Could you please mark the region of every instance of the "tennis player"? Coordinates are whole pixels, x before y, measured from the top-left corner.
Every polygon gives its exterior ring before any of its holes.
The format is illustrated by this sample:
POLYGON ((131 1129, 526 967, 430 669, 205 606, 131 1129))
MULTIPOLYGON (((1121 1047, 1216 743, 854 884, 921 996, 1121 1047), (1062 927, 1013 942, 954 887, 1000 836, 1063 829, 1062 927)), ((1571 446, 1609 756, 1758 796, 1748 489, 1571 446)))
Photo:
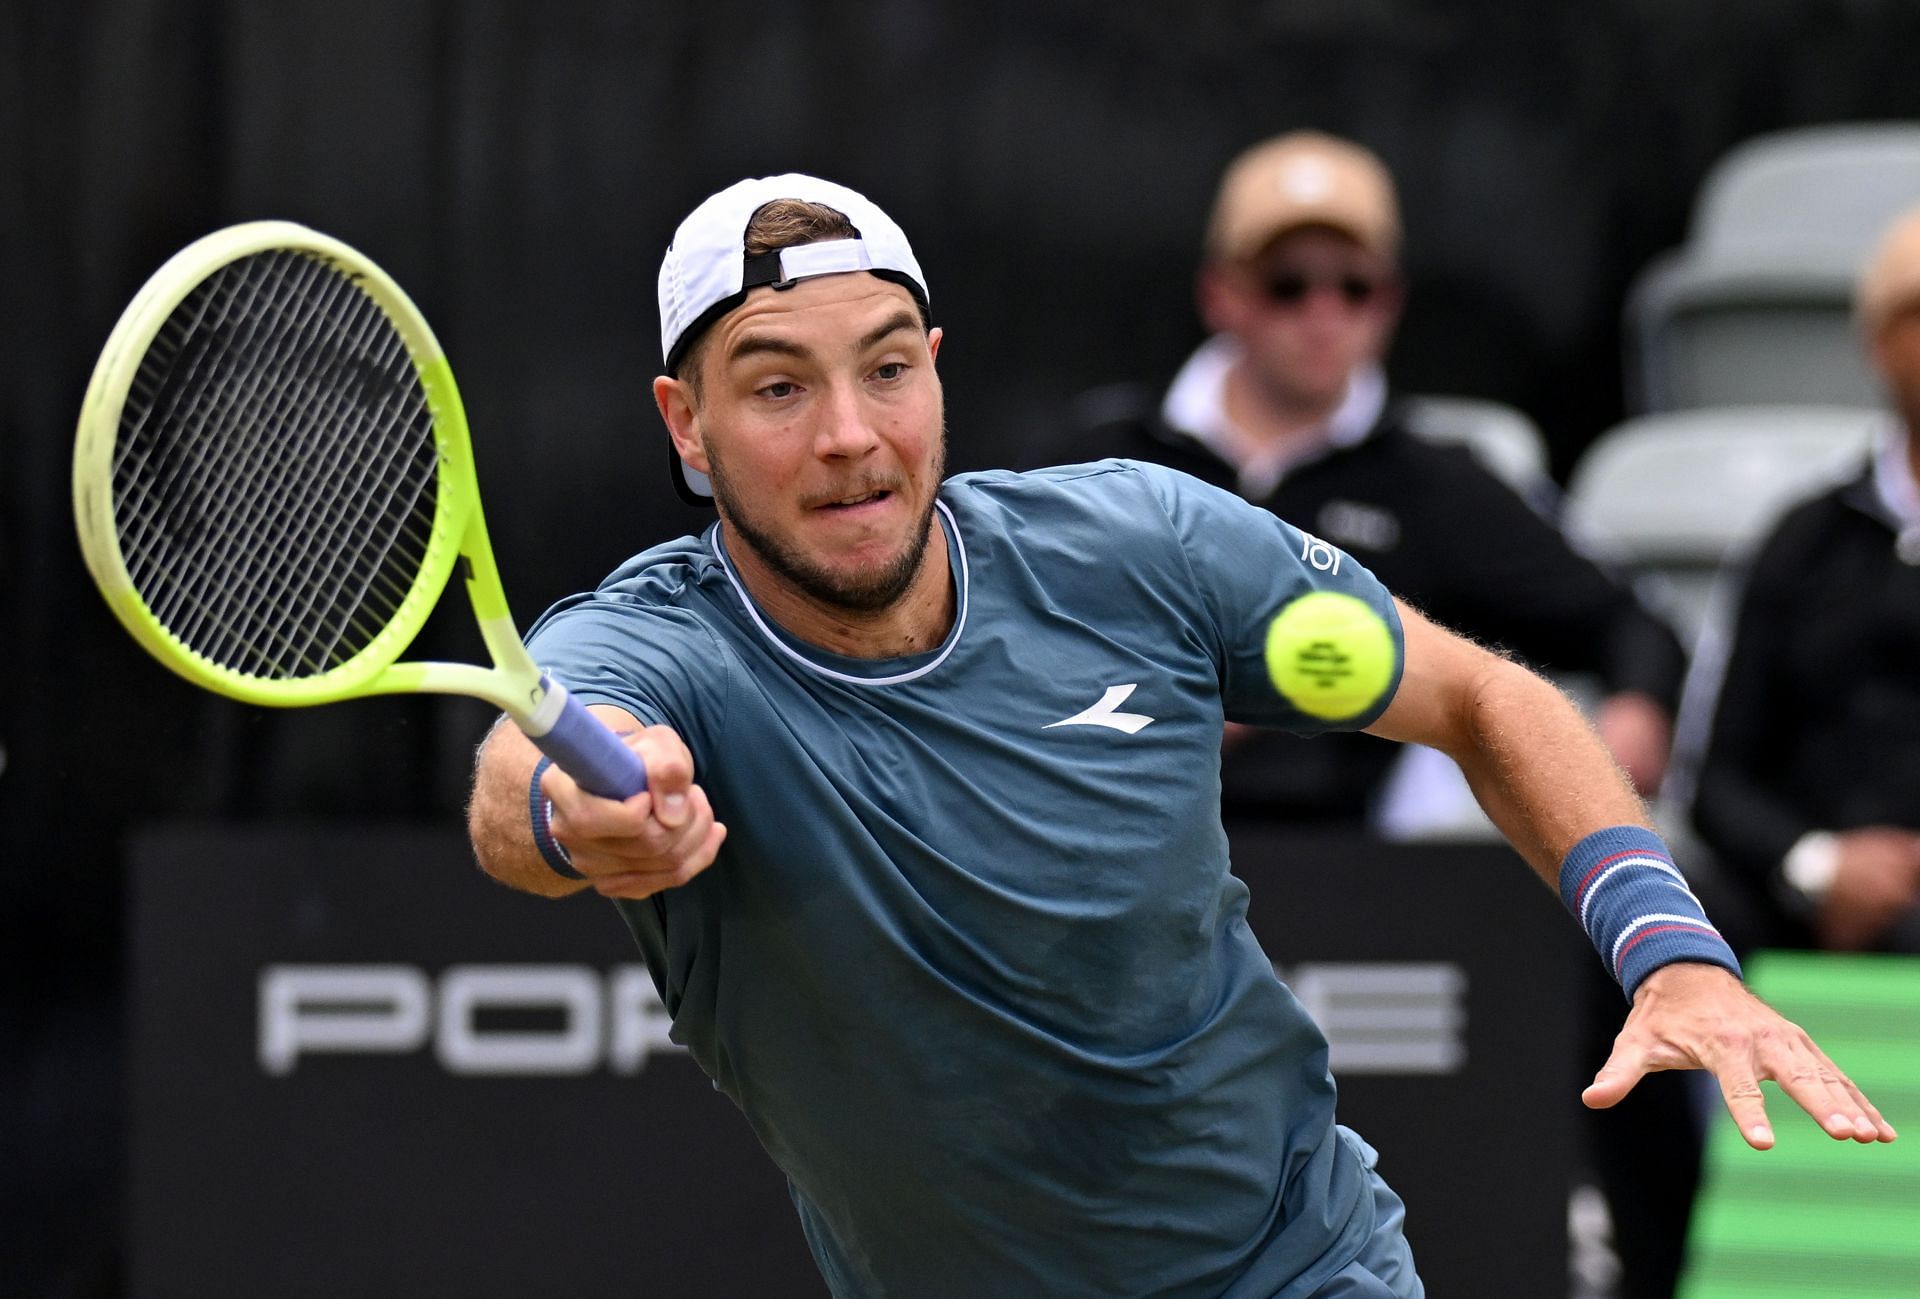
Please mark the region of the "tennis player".
POLYGON ((787 1179, 814 1257, 834 1295, 1401 1299, 1422 1294, 1395 1197, 1365 1142, 1336 1123, 1326 1044, 1249 932, 1219 815, 1219 739, 1226 719, 1311 733, 1327 725, 1289 706, 1263 669, 1264 629, 1278 608, 1309 589, 1357 595, 1390 622, 1404 659, 1393 689, 1349 725, 1449 752, 1518 850, 1572 905, 1633 1004, 1616 1049, 1585 1097, 1610 1106, 1651 1069, 1709 1067, 1750 1142, 1772 1144, 1758 1082, 1772 1077, 1835 1138, 1890 1141, 1894 1131, 1806 1035, 1753 998, 1605 750, 1556 689, 1401 606, 1352 558, 1227 493, 1166 469, 1121 460, 1031 473, 943 474, 943 402, 926 280, 899 226, 857 192, 803 175, 744 181, 705 200, 678 229, 658 279, 666 373, 654 383, 683 491, 711 490, 719 521, 704 533, 649 549, 539 620, 534 655, 619 730, 648 766, 651 790, 622 803, 588 796, 510 726, 496 727, 480 752, 470 826, 482 866, 506 884, 547 896, 592 889, 618 901, 674 1020, 673 1035, 743 1111, 787 1179))

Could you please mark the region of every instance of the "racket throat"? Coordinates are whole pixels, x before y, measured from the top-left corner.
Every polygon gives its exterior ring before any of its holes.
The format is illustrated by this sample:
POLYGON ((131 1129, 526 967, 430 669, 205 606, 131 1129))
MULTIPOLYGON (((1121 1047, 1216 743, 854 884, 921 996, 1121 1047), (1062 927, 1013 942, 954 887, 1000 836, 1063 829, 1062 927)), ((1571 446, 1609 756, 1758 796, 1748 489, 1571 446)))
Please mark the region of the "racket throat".
POLYGON ((527 737, 537 739, 551 732, 566 707, 568 696, 566 689, 543 672, 539 676, 537 685, 532 696, 532 709, 523 717, 516 714, 515 719, 527 737))

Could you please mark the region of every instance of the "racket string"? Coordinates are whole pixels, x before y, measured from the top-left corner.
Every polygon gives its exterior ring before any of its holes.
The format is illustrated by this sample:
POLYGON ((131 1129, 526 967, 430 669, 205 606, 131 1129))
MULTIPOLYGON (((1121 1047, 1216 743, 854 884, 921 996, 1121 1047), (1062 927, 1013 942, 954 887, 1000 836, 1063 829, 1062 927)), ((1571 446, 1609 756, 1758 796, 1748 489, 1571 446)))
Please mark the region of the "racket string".
MULTIPOLYGON (((299 476, 279 474, 269 494, 262 495, 255 486, 259 472, 272 473, 273 465, 248 465, 256 477, 240 497, 256 507, 240 515, 236 522, 247 530, 231 553, 239 562, 233 566, 232 577, 244 583, 250 595, 246 601, 231 601, 209 609, 214 621, 227 632, 229 639, 209 646, 216 658, 230 654, 238 643, 250 647, 277 671, 288 667, 285 657, 273 659, 268 648, 246 639, 243 629, 225 616, 236 605, 242 612, 252 604, 277 610, 283 615, 266 628, 270 633, 301 622, 309 610, 287 611, 265 575, 275 571, 264 567, 274 554, 285 554, 278 562, 284 566, 307 565, 311 554, 288 554, 292 519, 287 498, 304 499, 312 497, 316 485, 336 475, 343 442, 333 443, 326 458, 296 454, 307 440, 304 426, 295 425, 273 444, 257 441, 276 451, 282 442, 292 445, 299 476)), ((328 312, 310 312, 305 322, 294 319, 295 332, 284 335, 279 351, 299 353, 309 346, 308 335, 328 312)), ((294 376, 297 388, 292 394, 273 394, 297 410, 317 411, 309 373, 294 376)), ((306 649, 282 635, 283 652, 298 658, 306 649)), ((276 372, 289 366, 289 358, 277 355, 271 358, 276 372)), ((240 407, 233 407, 229 423, 241 419, 240 407)), ((328 298, 337 296, 339 285, 328 284, 328 298)), ((302 269, 308 277, 318 273, 314 263, 302 269)))
MULTIPOLYGON (((145 457, 157 444, 170 459, 187 461, 183 467, 161 469, 168 481, 146 496, 150 511, 122 509, 123 526, 131 530, 151 531, 159 527, 158 512, 177 507, 183 493, 203 502, 221 477, 231 486, 240 474, 248 484, 260 472, 259 454, 274 445, 259 435, 235 451, 232 425, 262 429, 263 414, 258 408, 258 387, 244 399, 235 399, 231 392, 235 373, 217 375, 202 381, 195 375, 177 384, 180 363, 174 360, 161 375, 175 396, 171 405, 153 410, 151 419, 163 429, 178 430, 171 442, 163 432, 140 442, 143 455, 139 470, 146 470, 145 457), (228 413, 232 418, 215 425, 200 413, 210 408, 228 413), (214 464, 210 452, 224 446, 230 450, 223 464, 214 464), (195 408, 183 412, 179 407, 190 400, 195 408)), ((229 279, 209 284, 204 308, 174 331, 180 336, 175 346, 184 350, 197 344, 204 350, 214 331, 228 329, 227 318, 245 283, 229 279), (218 325, 207 325, 207 308, 224 303, 218 325)), ((173 589, 175 601, 199 594, 198 586, 182 582, 173 589)), ((253 346, 252 332, 235 338, 234 352, 253 346)), ((201 568, 194 576, 204 579, 208 574, 201 568)), ((156 549, 153 556, 157 561, 164 554, 156 549)), ((248 486, 249 499, 258 495, 248 486)), ((234 543, 250 540, 234 536, 234 543)))
MULTIPOLYGON (((409 480, 395 473, 407 467, 396 463, 415 448, 408 443, 357 441, 357 453, 348 488, 332 494, 324 517, 317 511, 303 541, 303 560, 329 559, 331 584, 340 594, 347 617, 337 618, 333 635, 317 656, 330 663, 350 630, 359 632, 363 640, 371 639, 395 612, 408 589, 390 581, 387 566, 352 562, 332 541, 332 537, 374 531, 372 550, 389 555, 401 536, 410 533, 406 525, 426 480, 416 484, 404 510, 394 509, 395 498, 409 486, 409 480), (377 588, 384 599, 380 607, 369 610, 368 591, 377 588), (384 497, 375 497, 373 489, 381 483, 392 485, 384 497), (384 535, 379 530, 386 520, 392 525, 384 535)), ((410 377, 412 364, 396 338, 390 338, 386 364, 403 366, 410 377)), ((362 425, 388 413, 394 403, 392 389, 386 390, 378 412, 359 412, 362 425)), ((302 614, 311 612, 318 586, 314 586, 302 614)), ((418 560, 424 560, 426 538, 412 534, 420 543, 418 560)))
MULTIPOLYGON (((208 381, 187 416, 176 410, 161 411, 162 419, 190 434, 187 472, 177 476, 159 504, 178 499, 183 488, 204 505, 220 481, 229 489, 213 503, 214 513, 232 519, 225 547, 185 556, 190 568, 157 613, 185 639, 219 662, 232 658, 235 638, 252 645, 266 667, 274 666, 270 648, 248 640, 233 616, 236 610, 262 623, 261 614, 276 611, 271 592, 251 575, 286 538, 275 533, 262 534, 261 522, 284 518, 289 494, 311 494, 313 479, 326 475, 333 466, 312 457, 278 457, 287 439, 261 408, 263 396, 280 404, 313 400, 308 392, 264 393, 260 378, 282 372, 300 378, 284 353, 311 350, 315 340, 276 300, 257 305, 268 264, 257 259, 213 297, 224 304, 218 328, 234 329, 230 319, 235 304, 248 308, 234 332, 230 354, 244 357, 250 349, 259 352, 264 313, 276 316, 281 327, 275 351, 249 372, 232 368, 208 381), (261 489, 261 476, 274 474, 277 462, 299 468, 297 480, 281 470, 276 488, 261 489), (250 518, 237 513, 232 503, 237 485, 239 498, 256 504, 250 518), (209 643, 204 639, 210 627, 228 631, 228 641, 209 643), (227 448, 228 454, 218 460, 202 452, 207 448, 227 448), (190 622, 175 620, 183 608, 198 615, 190 622), (250 378, 256 381, 242 394, 236 385, 250 378), (252 438, 239 438, 240 430, 255 430, 252 438), (196 460, 205 473, 192 473, 196 460)), ((279 639, 281 651, 299 657, 301 646, 287 636, 284 615, 264 624, 264 630, 279 639)), ((293 264, 301 281, 292 292, 306 292, 306 283, 319 274, 319 263, 303 259, 293 264)), ((332 303, 322 302, 323 312, 310 313, 306 325, 318 324, 332 303)), ((325 298, 337 298, 340 284, 327 283, 325 298)), ((206 329, 203 312, 193 322, 206 329)))
POLYGON ((403 603, 429 550, 439 468, 426 396, 405 345, 377 304, 347 277, 317 257, 281 251, 243 259, 213 276, 174 312, 139 369, 115 457, 115 488, 123 546, 135 584, 161 623, 197 652, 238 671, 267 676, 308 675, 337 665, 366 647, 403 603))
MULTIPOLYGON (((307 646, 294 647, 307 661, 273 661, 276 670, 323 670, 351 622, 343 622, 327 648, 316 650, 311 642, 325 631, 325 611, 317 608, 323 593, 340 593, 343 579, 337 570, 354 559, 332 538, 352 534, 339 510, 358 498, 362 505, 355 522, 362 520, 376 501, 362 494, 366 484, 364 455, 353 465, 342 461, 368 447, 361 428, 352 427, 354 411, 341 409, 343 394, 338 384, 331 392, 300 391, 292 405, 305 417, 292 427, 286 440, 297 449, 313 441, 312 433, 332 423, 340 436, 326 440, 331 454, 325 459, 302 457, 304 472, 299 480, 283 480, 278 497, 266 502, 247 523, 268 527, 272 550, 286 553, 274 568, 245 574, 262 599, 283 611, 283 622, 315 628, 307 646), (304 587, 305 599, 288 599, 286 582, 274 583, 275 574, 310 572, 304 587), (285 495, 314 498, 316 486, 333 485, 307 509, 297 513, 286 509, 285 495), (313 565, 323 562, 329 567, 315 571, 313 565)), ((384 333, 389 344, 386 363, 390 367, 395 355, 408 366, 404 348, 373 319, 364 317, 344 350, 356 359, 366 353, 368 344, 384 333)), ((375 632, 405 593, 390 594, 392 604, 371 627, 375 632)), ((242 547, 240 552, 257 558, 270 551, 266 545, 242 547)), ((345 597, 351 610, 364 599, 365 589, 345 597)), ((312 389, 316 375, 309 370, 303 387, 312 389)))
MULTIPOLYGON (((155 611, 187 641, 198 644, 217 662, 230 658, 231 643, 202 643, 209 626, 235 630, 232 609, 271 610, 270 595, 240 566, 260 559, 279 538, 259 535, 260 518, 278 518, 295 483, 283 476, 278 491, 268 497, 257 487, 262 475, 273 472, 273 454, 285 439, 272 440, 271 412, 263 410, 262 376, 287 366, 285 355, 274 354, 250 373, 234 371, 218 377, 218 385, 200 393, 193 414, 211 411, 223 418, 186 423, 177 411, 163 412, 163 418, 182 422, 191 458, 206 468, 204 474, 188 476, 188 486, 195 497, 212 500, 216 513, 234 519, 235 527, 247 526, 245 533, 229 529, 228 544, 217 552, 193 555, 191 569, 175 587, 170 601, 155 611), (234 496, 257 505, 250 518, 235 513, 234 496), (255 381, 243 395, 235 393, 236 384, 249 378, 255 381), (197 614, 192 622, 173 620, 185 609, 197 614), (222 447, 229 453, 217 461, 212 453, 222 447), (223 481, 228 489, 218 497, 212 496, 223 481)), ((261 266, 256 263, 226 292, 222 326, 246 289, 255 289, 261 266)), ((241 319, 235 346, 240 354, 254 346, 262 323, 256 310, 241 319)), ((301 468, 308 480, 328 468, 310 458, 293 458, 290 463, 301 468)), ((296 334, 287 336, 277 354, 304 341, 296 334)), ((300 268, 307 280, 318 272, 313 263, 300 268)), ((277 302, 266 305, 284 318, 277 302)))
POLYGON ((408 589, 388 577, 395 544, 406 534, 416 543, 408 558, 410 573, 424 560, 426 538, 408 525, 434 466, 428 462, 416 481, 395 472, 407 468, 395 462, 424 442, 374 439, 364 435, 369 425, 390 424, 399 383, 413 384, 411 361, 400 342, 375 314, 364 320, 350 347, 356 365, 374 361, 385 376, 378 408, 339 408, 343 393, 335 391, 333 410, 315 402, 295 439, 303 445, 331 416, 344 436, 327 440, 349 450, 348 457, 335 456, 326 468, 334 486, 310 511, 288 516, 305 522, 284 538, 294 558, 281 566, 283 572, 311 571, 318 578, 305 581, 306 600, 287 605, 289 620, 312 629, 313 657, 323 665, 338 661, 339 647, 350 632, 358 632, 360 646, 372 638, 397 610, 408 589), (341 545, 338 539, 356 536, 369 538, 357 552, 341 545), (377 607, 368 605, 368 591, 377 587, 383 598, 377 607), (385 356, 379 356, 367 346, 385 340, 385 356), (405 494, 405 507, 396 508, 396 498, 405 494), (381 531, 382 519, 394 524, 381 531))

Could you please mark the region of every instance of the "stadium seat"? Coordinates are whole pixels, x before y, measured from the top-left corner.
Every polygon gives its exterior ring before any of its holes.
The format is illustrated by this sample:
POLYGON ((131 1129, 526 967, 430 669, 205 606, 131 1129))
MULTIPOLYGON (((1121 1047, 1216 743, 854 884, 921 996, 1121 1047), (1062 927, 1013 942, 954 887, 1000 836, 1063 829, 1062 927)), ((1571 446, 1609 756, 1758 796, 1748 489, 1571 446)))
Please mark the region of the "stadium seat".
POLYGON ((1567 523, 1586 548, 1644 583, 1646 596, 1661 608, 1689 644, 1700 630, 1720 572, 1760 539, 1784 507, 1859 467, 1884 416, 1877 410, 1859 407, 1751 406, 1675 412, 1631 419, 1598 437, 1576 465, 1567 490, 1567 523))
POLYGON ((1850 305, 1854 278, 1882 232, 1897 215, 1920 203, 1920 121, 1812 127, 1758 137, 1737 147, 1714 165, 1698 192, 1687 243, 1649 265, 1633 286, 1627 309, 1629 399, 1635 410, 1656 412, 1718 405, 1776 402, 1871 404, 1877 393, 1855 337, 1850 305))
POLYGON ((1408 428, 1426 441, 1466 445, 1488 469, 1521 494, 1533 500, 1538 489, 1548 481, 1549 464, 1546 443, 1538 427, 1528 416, 1512 406, 1486 399, 1422 393, 1404 398, 1402 409, 1408 428))

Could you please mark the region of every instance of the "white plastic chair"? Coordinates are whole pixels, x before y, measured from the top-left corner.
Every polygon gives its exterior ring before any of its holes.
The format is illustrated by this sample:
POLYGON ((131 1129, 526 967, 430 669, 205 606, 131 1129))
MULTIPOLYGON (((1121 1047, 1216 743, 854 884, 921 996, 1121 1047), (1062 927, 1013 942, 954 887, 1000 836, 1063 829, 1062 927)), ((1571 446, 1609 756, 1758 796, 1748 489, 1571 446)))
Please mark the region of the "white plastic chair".
POLYGON ((1877 386, 1864 361, 1851 315, 1854 278, 1889 223, 1920 203, 1920 121, 1816 126, 1757 137, 1733 149, 1712 168, 1698 192, 1687 244, 1652 263, 1635 282, 1626 311, 1630 400, 1638 410, 1658 411, 1765 402, 1866 405, 1877 401, 1877 386))
POLYGON ((1567 522, 1584 543, 1638 577, 1652 580, 1648 596, 1658 601, 1688 643, 1699 633, 1718 575, 1760 540, 1784 508, 1859 468, 1885 415, 1872 408, 1774 405, 1675 412, 1632 419, 1597 438, 1575 467, 1565 499, 1567 522))
POLYGON ((1404 399, 1403 410, 1408 428, 1421 438, 1435 442, 1466 445, 1486 467, 1516 491, 1530 498, 1547 479, 1549 462, 1545 440, 1535 422, 1515 407, 1487 399, 1422 393, 1404 399))

